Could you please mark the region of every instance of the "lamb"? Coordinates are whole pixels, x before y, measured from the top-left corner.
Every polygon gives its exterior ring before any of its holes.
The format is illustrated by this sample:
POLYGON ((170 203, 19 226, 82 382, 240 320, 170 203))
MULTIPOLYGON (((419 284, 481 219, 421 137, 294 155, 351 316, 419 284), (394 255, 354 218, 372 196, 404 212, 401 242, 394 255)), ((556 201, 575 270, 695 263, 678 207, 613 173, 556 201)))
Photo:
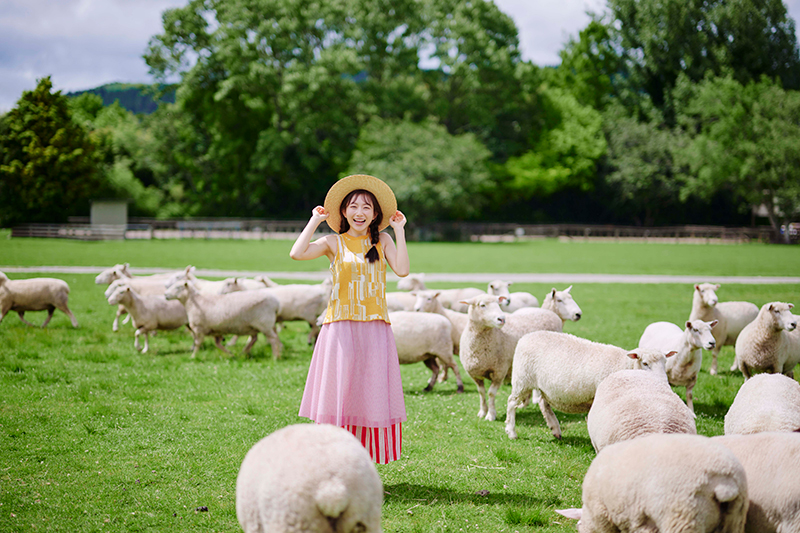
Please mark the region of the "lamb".
POLYGON ((743 533, 749 504, 747 481, 744 468, 730 450, 720 443, 703 436, 678 434, 653 434, 614 444, 603 449, 592 462, 583 481, 582 496, 582 509, 568 509, 556 511, 569 518, 578 519, 578 532, 583 533, 642 532, 723 533, 743 533))
POLYGON ((719 321, 706 322, 699 320, 685 322, 685 329, 681 330, 678 325, 668 322, 658 322, 648 325, 644 331, 639 341, 639 347, 659 349, 678 352, 675 356, 667 360, 666 369, 670 385, 686 387, 686 404, 693 413, 693 389, 696 384, 702 361, 702 349, 710 350, 714 348, 716 343, 711 330, 717 325, 719 321))
POLYGON ((164 295, 140 295, 131 286, 123 285, 118 287, 108 299, 109 305, 124 305, 133 319, 136 329, 134 347, 139 351, 139 336, 144 333, 144 348, 141 353, 147 353, 149 346, 149 333, 156 330, 172 330, 188 324, 188 318, 185 308, 180 302, 172 300, 166 300, 164 295))
POLYGON ((452 327, 448 319, 438 314, 409 312, 389 312, 389 318, 396 344, 400 364, 412 364, 422 361, 433 372, 425 391, 431 391, 435 383, 439 370, 436 358, 454 371, 458 385, 457 392, 461 393, 464 389, 462 380, 458 367, 453 358, 453 348, 451 335, 452 327))
POLYGON ((78 328, 78 321, 68 307, 68 295, 70 291, 69 285, 63 280, 45 277, 17 280, 10 280, 4 273, 0 271, 0 323, 9 311, 16 311, 21 321, 27 325, 34 326, 24 318, 24 312, 29 311, 35 311, 48 310, 48 315, 41 327, 45 328, 52 318, 55 309, 59 309, 69 317, 73 327, 78 328))
POLYGON ((781 374, 759 374, 745 381, 739 390, 725 417, 724 426, 725 435, 754 433, 775 431, 784 432, 800 432, 800 384, 793 379, 781 374))
POLYGON ((189 323, 194 339, 192 357, 195 357, 203 340, 206 335, 214 335, 216 346, 224 352, 229 353, 227 349, 221 345, 221 339, 223 334, 250 334, 250 339, 243 351, 247 355, 256 341, 259 332, 263 333, 271 342, 273 358, 277 360, 280 356, 282 344, 275 330, 276 317, 279 307, 277 298, 268 293, 268 289, 238 292, 221 295, 201 293, 190 280, 183 280, 177 282, 168 288, 165 294, 167 300, 179 300, 185 307, 189 323))
POLYGON ((418 274, 410 274, 404 278, 398 279, 397 286, 398 291, 412 291, 427 290, 424 281, 424 273, 420 273, 418 274))
MULTIPOLYGON (((695 415, 670 388, 664 365, 676 352, 672 351, 666 354, 666 360, 660 359, 655 363, 640 370, 622 370, 611 374, 599 384, 591 407, 587 417, 587 428, 592 444, 597 452, 610 444, 652 433, 675 433, 696 434, 695 415)), ((643 354, 639 353, 641 360, 646 358, 643 354)), ((641 352, 644 348, 639 347, 637 351, 641 352)))
POLYGON ((711 440, 731 450, 744 468, 747 479, 749 506, 746 517, 745 533, 797 533, 800 529, 800 463, 797 459, 800 455, 800 433, 760 433, 749 435, 715 436, 711 440))
POLYGON ((381 529, 381 510, 383 499, 383 485, 369 454, 355 437, 345 429, 326 424, 296 424, 281 429, 260 440, 247 453, 240 468, 236 483, 236 512, 238 520, 245 533, 284 532, 348 532, 379 533, 381 529))
POLYGON ((793 369, 800 361, 800 330, 797 330, 797 317, 790 312, 794 304, 779 302, 773 302, 763 305, 756 318, 742 330, 735 344, 735 364, 743 374, 746 380, 756 373, 764 372, 773 373, 782 373, 790 377, 794 375, 793 369))
MULTIPOLYGON (((318 323, 318 317, 326 311, 332 288, 332 280, 328 278, 320 284, 309 285, 305 284, 277 285, 267 288, 262 287, 259 291, 265 291, 277 299, 280 305, 277 317, 279 323, 288 321, 299 320, 307 322, 311 328, 308 337, 308 344, 314 344, 320 330, 318 323)), ((224 294, 246 290, 244 286, 239 283, 240 277, 223 281, 222 293, 224 294)))
POLYGON ((562 325, 560 318, 550 311, 535 309, 538 314, 505 314, 500 307, 501 297, 485 294, 471 298, 463 302, 468 308, 469 321, 461 336, 459 353, 461 362, 465 370, 476 383, 480 397, 480 406, 477 416, 491 422, 496 419, 495 397, 497 391, 510 373, 517 343, 522 336, 529 332, 546 329, 560 332, 562 325), (488 393, 488 400, 484 380, 489 379, 491 383, 488 393))
POLYGON ((715 320, 719 321, 713 332, 716 342, 715 346, 712 350, 712 361, 709 372, 712 376, 717 374, 719 350, 725 345, 734 345, 739 334, 748 323, 755 319, 758 313, 758 307, 750 302, 736 301, 719 303, 716 292, 720 288, 719 284, 702 283, 694 286, 692 306, 689 321, 698 319, 709 322, 715 320))
POLYGON ((539 302, 537 298, 528 292, 518 292, 510 293, 509 287, 513 282, 498 280, 488 283, 487 293, 499 296, 505 296, 506 300, 501 307, 505 312, 510 313, 522 308, 528 307, 539 308, 539 302))
POLYGON ((531 398, 538 403, 547 425, 556 438, 561 438, 561 429, 553 409, 568 413, 588 412, 594 399, 597 388, 602 381, 617 370, 640 369, 659 364, 665 357, 661 351, 645 350, 628 351, 618 347, 594 342, 565 333, 550 331, 537 331, 521 337, 514 353, 514 370, 512 378, 512 391, 508 399, 506 423, 506 432, 511 439, 516 439, 515 420, 516 409, 527 404, 531 398))

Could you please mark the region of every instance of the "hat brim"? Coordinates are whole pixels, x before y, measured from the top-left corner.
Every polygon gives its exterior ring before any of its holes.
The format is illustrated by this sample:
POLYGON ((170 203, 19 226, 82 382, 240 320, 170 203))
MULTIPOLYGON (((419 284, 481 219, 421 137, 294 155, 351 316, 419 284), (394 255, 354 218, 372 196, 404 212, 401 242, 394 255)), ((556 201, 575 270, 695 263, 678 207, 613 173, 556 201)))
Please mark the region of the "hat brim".
POLYGON ((371 192, 377 200, 382 212, 382 218, 379 225, 379 231, 389 226, 389 221, 397 210, 397 204, 395 196, 390 187, 383 181, 373 176, 360 174, 358 175, 351 175, 341 179, 332 186, 325 197, 324 206, 328 213, 327 224, 334 232, 340 233, 342 218, 340 210, 342 201, 351 191, 362 189, 371 192))

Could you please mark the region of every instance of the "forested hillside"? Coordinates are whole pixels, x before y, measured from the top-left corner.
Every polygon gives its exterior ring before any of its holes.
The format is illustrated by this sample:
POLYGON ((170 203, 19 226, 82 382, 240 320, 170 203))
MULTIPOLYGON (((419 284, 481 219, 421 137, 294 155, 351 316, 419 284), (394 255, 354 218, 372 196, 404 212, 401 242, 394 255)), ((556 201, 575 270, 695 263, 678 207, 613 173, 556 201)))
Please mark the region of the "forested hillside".
POLYGON ((111 83, 94 88, 81 91, 70 92, 65 95, 69 97, 75 97, 87 93, 94 94, 101 97, 104 106, 108 106, 118 101, 121 107, 135 114, 149 114, 155 112, 160 102, 175 103, 175 90, 167 86, 152 87, 144 84, 111 83))

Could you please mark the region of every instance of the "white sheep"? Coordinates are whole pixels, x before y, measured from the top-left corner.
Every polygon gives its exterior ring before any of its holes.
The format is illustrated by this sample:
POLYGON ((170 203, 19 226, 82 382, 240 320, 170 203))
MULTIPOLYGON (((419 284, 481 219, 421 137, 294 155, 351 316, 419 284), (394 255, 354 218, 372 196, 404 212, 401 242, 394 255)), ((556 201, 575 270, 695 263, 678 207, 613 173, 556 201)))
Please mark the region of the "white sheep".
POLYGON ((397 283, 397 291, 410 291, 427 290, 424 281, 424 273, 419 273, 417 274, 410 274, 404 278, 400 278, 397 283))
POLYGON ((451 334, 452 326, 446 318, 438 314, 399 311, 389 313, 389 318, 396 344, 400 364, 410 364, 422 362, 431 370, 432 374, 425 391, 431 391, 436 381, 439 370, 437 359, 445 366, 453 369, 457 382, 457 392, 463 392, 464 388, 459 369, 453 357, 453 350, 451 334))
POLYGON ((726 435, 737 434, 746 434, 775 431, 788 432, 800 432, 800 383, 782 374, 759 374, 745 381, 739 390, 724 419, 724 431, 726 435))
POLYGON ((140 350, 139 339, 140 335, 144 333, 144 347, 141 353, 147 353, 149 348, 149 333, 158 330, 172 330, 188 324, 188 319, 186 311, 182 303, 174 300, 166 300, 163 294, 157 295, 141 295, 131 287, 123 284, 116 289, 109 297, 108 301, 110 305, 123 305, 131 316, 136 329, 134 346, 136 350, 140 350))
POLYGON ((756 318, 743 329, 736 341, 735 348, 735 364, 743 374, 746 380, 754 374, 763 372, 772 373, 781 373, 793 378, 793 370, 800 360, 800 330, 797 330, 797 317, 790 312, 794 304, 779 302, 772 302, 762 306, 756 318))
POLYGON ((142 276, 138 276, 131 273, 129 263, 125 263, 123 264, 117 264, 112 267, 105 269, 95 277, 95 284, 106 285, 110 284, 114 281, 121 279, 167 280, 175 273, 171 272, 142 276))
POLYGON ((676 355, 668 359, 666 365, 667 375, 670 385, 685 387, 686 404, 693 413, 693 389, 696 384, 702 363, 702 349, 711 350, 715 347, 716 341, 711 331, 718 323, 717 321, 707 322, 699 320, 686 321, 684 330, 671 322, 658 322, 648 325, 644 331, 639 341, 639 347, 659 349, 666 351, 676 351, 676 355))
MULTIPOLYGON (((632 439, 643 435, 655 433, 678 433, 697 434, 694 414, 672 390, 668 383, 663 360, 659 359, 657 363, 645 366, 640 370, 624 370, 613 373, 603 380, 598 387, 587 417, 587 429, 593 446, 598 452, 605 447, 616 442, 632 439)), ((641 359, 646 359, 641 353, 644 348, 637 348, 641 359)), ((666 354, 667 360, 676 353, 672 351, 666 354)))
POLYGON ((745 528, 745 533, 797 533, 800 529, 800 463, 800 433, 760 433, 750 435, 712 436, 712 441, 719 443, 731 450, 742 465, 746 473, 749 503, 745 528))
POLYGON ((281 342, 275 330, 276 317, 279 307, 279 301, 265 289, 224 294, 209 294, 201 293, 190 280, 181 280, 166 289, 165 297, 169 300, 177 299, 184 305, 194 340, 192 358, 196 355, 206 334, 214 336, 216 346, 225 353, 230 352, 220 344, 224 334, 250 335, 250 339, 243 351, 247 355, 257 339, 259 331, 268 338, 272 347, 273 359, 279 359, 282 346, 281 342))
POLYGON ((21 321, 27 325, 35 326, 24 319, 24 312, 29 311, 37 311, 48 310, 48 315, 41 327, 45 328, 52 318, 55 309, 59 309, 69 317, 73 327, 78 328, 78 321, 68 307, 68 297, 70 290, 69 285, 63 280, 43 277, 17 280, 10 280, 4 273, 0 271, 0 323, 9 311, 16 311, 21 321))
POLYGON ((499 280, 494 280, 488 284, 487 293, 499 296, 507 297, 501 307, 505 312, 510 313, 522 308, 528 307, 539 308, 539 302, 537 298, 528 292, 510 292, 509 287, 514 282, 499 280))
POLYGON ((421 291, 416 291, 416 300, 413 309, 416 312, 435 313, 443 316, 449 320, 452 326, 452 336, 454 353, 459 353, 461 336, 469 320, 468 315, 447 309, 442 305, 438 298, 441 292, 436 290, 425 290, 421 291))
MULTIPOLYGON (((219 280, 215 281, 198 278, 195 276, 196 267, 190 265, 172 275, 164 281, 164 286, 169 287, 180 281, 188 280, 192 282, 199 291, 208 294, 221 294, 226 285, 224 280, 219 280)), ((261 285, 255 288, 262 288, 261 285)))
POLYGON ((416 300, 416 296, 415 292, 386 292, 387 309, 390 311, 413 311, 416 300))
POLYGON ((500 307, 501 297, 484 294, 472 298, 463 302, 468 308, 469 321, 461 336, 459 353, 461 362, 465 370, 476 383, 480 397, 479 417, 491 422, 496 419, 495 397, 498 389, 511 373, 515 349, 518 340, 528 332, 546 329, 559 332, 563 324, 559 317, 550 311, 535 309, 538 314, 505 314, 500 307), (487 394, 484 379, 489 379, 491 383, 487 394))
POLYGON ((653 434, 617 443, 603 449, 592 462, 583 481, 582 492, 582 508, 556 511, 569 518, 578 519, 578 532, 583 533, 644 532, 719 533, 743 533, 749 504, 747 479, 744 468, 730 450, 721 444, 703 436, 679 434, 653 434))
MULTIPOLYGON (((560 292, 554 288, 549 292, 542 303, 541 308, 549 310, 555 313, 561 318, 563 322, 570 321, 579 321, 582 315, 582 310, 574 300, 570 293, 572 285, 560 292)), ((523 309, 516 312, 524 312, 529 311, 529 309, 523 309)))
POLYGON ((647 366, 655 365, 664 360, 664 352, 651 350, 625 350, 615 346, 594 342, 565 333, 550 331, 537 331, 526 335, 519 340, 514 355, 514 371, 512 377, 512 391, 508 399, 506 423, 506 432, 512 440, 517 437, 515 426, 516 409, 527 404, 530 399, 537 402, 547 424, 555 437, 561 439, 561 429, 553 409, 567 413, 581 413, 588 412, 593 402, 598 385, 607 377, 616 371, 630 369, 641 369, 647 366))
POLYGON ((235 277, 227 278, 221 281, 221 287, 218 293, 222 294, 244 290, 253 290, 280 286, 265 276, 256 276, 255 278, 251 279, 244 277, 235 277))
POLYGON ((467 288, 447 289, 440 290, 439 300, 444 307, 462 313, 466 313, 468 308, 464 301, 486 293, 481 289, 466 287, 467 288))
MULTIPOLYGON (((314 344, 319 333, 318 317, 326 311, 332 288, 332 280, 328 278, 319 284, 301 284, 279 285, 274 283, 268 288, 263 287, 257 290, 266 291, 277 299, 280 305, 277 317, 278 323, 289 321, 301 320, 309 323, 310 329, 307 340, 309 344, 314 344)), ((223 281, 222 294, 247 290, 245 286, 240 283, 241 278, 230 278, 223 281)))
MULTIPOLYGON (((128 263, 118 264, 102 271, 95 279, 96 284, 108 284, 104 297, 108 298, 122 283, 126 283, 142 294, 163 294, 165 290, 164 281, 173 275, 174 273, 157 274, 149 276, 135 276, 130 272, 128 263)), ((119 305, 112 325, 112 331, 118 331, 120 317, 127 314, 124 306, 119 305)), ((129 316, 124 319, 123 324, 128 322, 129 316)))
POLYGON ((245 533, 290 532, 346 532, 377 533, 381 532, 381 510, 383 499, 383 486, 370 455, 357 439, 345 429, 327 424, 298 424, 283 428, 260 440, 248 451, 240 467, 236 483, 236 512, 238 520, 245 533))
POLYGON ((721 288, 719 284, 702 283, 694 285, 692 308, 688 321, 697 319, 709 322, 717 319, 718 323, 713 332, 716 342, 715 347, 711 350, 712 360, 709 371, 710 375, 716 375, 718 367, 718 356, 721 348, 726 345, 733 346, 739 334, 748 323, 755 319, 758 313, 758 307, 753 303, 741 301, 719 302, 715 292, 721 288))

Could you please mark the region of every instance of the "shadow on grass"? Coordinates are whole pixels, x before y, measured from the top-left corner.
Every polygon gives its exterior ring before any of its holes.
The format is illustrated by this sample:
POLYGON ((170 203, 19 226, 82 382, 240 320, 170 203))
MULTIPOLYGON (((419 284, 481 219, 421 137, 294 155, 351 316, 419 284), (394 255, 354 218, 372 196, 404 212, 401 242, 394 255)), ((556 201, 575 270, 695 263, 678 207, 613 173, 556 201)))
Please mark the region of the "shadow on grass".
POLYGON ((484 495, 477 493, 458 492, 446 488, 403 483, 391 485, 384 485, 384 501, 388 504, 417 504, 424 500, 426 506, 447 506, 464 503, 480 506, 485 505, 493 506, 508 505, 527 507, 535 505, 547 507, 561 504, 561 499, 552 497, 542 498, 534 496, 496 492, 488 492, 484 495))

